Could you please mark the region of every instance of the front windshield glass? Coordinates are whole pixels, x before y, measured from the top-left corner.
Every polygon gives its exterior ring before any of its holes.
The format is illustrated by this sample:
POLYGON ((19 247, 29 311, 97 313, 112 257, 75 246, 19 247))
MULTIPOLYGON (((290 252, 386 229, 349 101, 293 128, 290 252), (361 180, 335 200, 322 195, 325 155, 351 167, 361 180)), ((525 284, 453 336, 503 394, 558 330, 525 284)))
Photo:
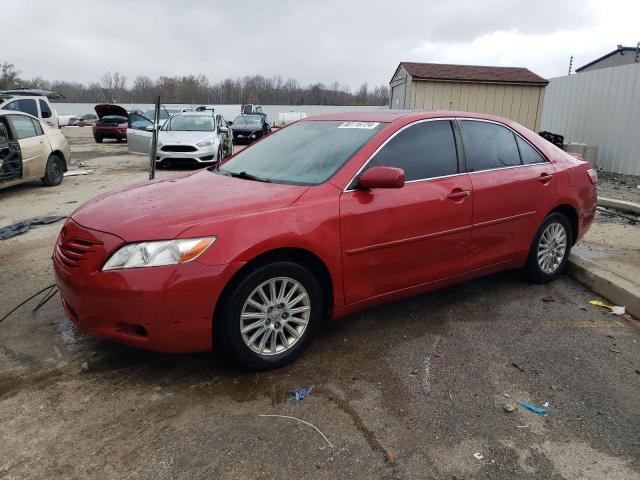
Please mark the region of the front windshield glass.
POLYGON ((167 131, 205 131, 209 132, 215 130, 215 125, 212 117, 208 116, 182 115, 172 116, 167 122, 165 122, 160 130, 167 131))
POLYGON ((233 121, 233 125, 239 126, 244 125, 259 125, 261 122, 261 117, 251 116, 239 116, 233 121))
MULTIPOLYGON (((176 113, 178 113, 178 111, 174 109, 169 109, 167 110, 161 107, 160 110, 159 120, 165 120, 176 113)), ((153 121, 155 113, 155 109, 151 109, 144 112, 143 116, 144 116, 153 121)))
POLYGON ((252 146, 240 152, 220 167, 219 172, 223 174, 246 174, 263 180, 279 183, 306 185, 317 185, 326 181, 352 157, 364 144, 387 124, 376 122, 309 121, 303 121, 292 125, 266 137, 252 146))

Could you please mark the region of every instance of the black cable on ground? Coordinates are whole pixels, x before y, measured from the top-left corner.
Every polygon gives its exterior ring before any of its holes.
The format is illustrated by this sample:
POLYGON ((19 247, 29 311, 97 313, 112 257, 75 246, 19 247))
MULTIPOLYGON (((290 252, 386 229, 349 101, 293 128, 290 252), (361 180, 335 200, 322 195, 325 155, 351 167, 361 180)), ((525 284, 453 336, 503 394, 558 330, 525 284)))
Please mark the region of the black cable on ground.
POLYGON ((56 283, 48 286, 37 292, 25 300, 10 311, 0 319, 0 324, 13 313, 28 302, 44 292, 47 291, 45 295, 45 299, 41 300, 38 305, 34 309, 34 311, 38 309, 54 296, 53 295, 58 291, 56 283))

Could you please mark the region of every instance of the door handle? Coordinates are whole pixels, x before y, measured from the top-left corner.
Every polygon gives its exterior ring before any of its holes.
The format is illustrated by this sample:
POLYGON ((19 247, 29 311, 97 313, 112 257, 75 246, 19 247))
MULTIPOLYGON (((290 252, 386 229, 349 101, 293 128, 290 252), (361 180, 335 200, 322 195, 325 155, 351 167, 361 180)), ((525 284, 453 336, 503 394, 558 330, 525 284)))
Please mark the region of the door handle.
POLYGON ((546 173, 542 173, 538 179, 541 182, 545 183, 550 181, 553 177, 553 175, 545 172, 546 173))
POLYGON ((472 194, 471 193, 471 192, 467 190, 455 189, 447 196, 448 199, 457 200, 463 199, 472 194))

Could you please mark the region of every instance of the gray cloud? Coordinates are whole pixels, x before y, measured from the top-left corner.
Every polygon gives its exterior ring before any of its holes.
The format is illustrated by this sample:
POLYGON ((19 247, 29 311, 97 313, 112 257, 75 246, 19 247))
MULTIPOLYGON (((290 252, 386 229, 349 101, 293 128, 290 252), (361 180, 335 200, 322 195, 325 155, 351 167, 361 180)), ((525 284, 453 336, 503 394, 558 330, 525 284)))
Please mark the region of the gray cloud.
MULTIPOLYGON (((600 21, 597 1, 540 1, 536 2, 503 0, 431 2, 421 0, 394 2, 380 0, 307 2, 290 0, 274 1, 191 1, 173 2, 148 0, 84 2, 61 0, 55 2, 10 0, 3 7, 3 37, 11 39, 0 55, 0 61, 12 62, 27 77, 39 75, 49 79, 96 81, 107 71, 119 71, 132 80, 135 75, 176 75, 204 73, 212 80, 258 74, 297 78, 302 84, 320 81, 327 83, 335 80, 353 87, 365 81, 374 84, 386 83, 399 60, 446 61, 453 63, 502 63, 504 59, 523 58, 521 64, 534 63, 550 53, 537 51, 535 43, 518 57, 510 44, 495 45, 493 53, 466 55, 464 47, 482 37, 498 32, 510 32, 514 35, 537 37, 564 31, 597 29, 600 21), (458 46, 454 51, 435 54, 442 46, 458 46)), ((561 45, 555 53, 559 57, 572 49, 582 51, 576 36, 576 45, 561 45)), ((604 52, 616 45, 618 38, 602 38, 604 52)))

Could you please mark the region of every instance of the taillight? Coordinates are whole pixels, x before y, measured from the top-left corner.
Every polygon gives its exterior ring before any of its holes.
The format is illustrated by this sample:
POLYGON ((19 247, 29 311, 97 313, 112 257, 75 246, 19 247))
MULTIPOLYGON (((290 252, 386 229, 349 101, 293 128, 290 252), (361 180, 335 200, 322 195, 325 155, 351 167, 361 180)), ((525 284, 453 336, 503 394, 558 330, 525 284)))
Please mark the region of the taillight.
POLYGON ((594 169, 592 168, 587 170, 587 173, 592 184, 597 184, 598 178, 597 171, 594 169))

